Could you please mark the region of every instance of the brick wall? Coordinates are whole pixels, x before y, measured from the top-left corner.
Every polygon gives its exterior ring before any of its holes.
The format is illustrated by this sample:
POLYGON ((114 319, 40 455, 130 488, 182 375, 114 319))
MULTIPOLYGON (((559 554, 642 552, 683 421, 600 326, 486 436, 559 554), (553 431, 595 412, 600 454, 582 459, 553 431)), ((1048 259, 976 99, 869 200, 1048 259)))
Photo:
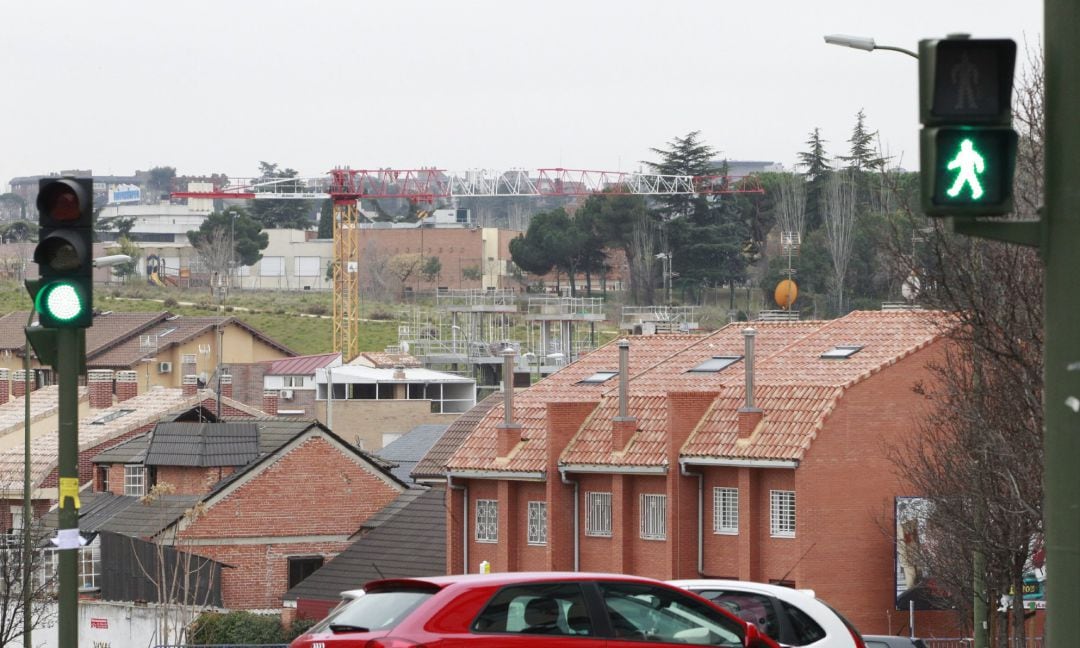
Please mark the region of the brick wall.
POLYGON ((156 472, 156 480, 158 484, 168 483, 175 488, 174 495, 202 495, 208 493, 214 485, 235 471, 234 467, 195 467, 173 466, 158 466, 156 472))
POLYGON ((215 502, 206 514, 183 532, 181 543, 194 540, 206 543, 198 548, 198 553, 238 567, 224 572, 223 584, 226 607, 249 608, 277 608, 285 591, 287 562, 282 556, 326 552, 335 553, 348 545, 346 538, 357 530, 364 521, 395 498, 399 492, 322 436, 315 435, 303 440, 278 460, 215 502), (283 540, 290 537, 305 538, 304 542, 293 543, 283 540), (315 515, 314 511, 335 511, 334 515, 315 515))
MULTIPOLYGON (((78 457, 78 476, 80 484, 85 484, 92 481, 94 477, 94 464, 90 461, 96 455, 134 437, 145 433, 152 429, 155 424, 148 424, 88 448, 81 448, 78 457)), ((40 487, 45 488, 56 487, 58 483, 58 468, 54 467, 50 474, 41 482, 40 487)), ((123 494, 123 467, 120 467, 119 494, 123 494)), ((113 473, 110 471, 110 490, 113 490, 113 473)))
MULTIPOLYGON (((404 434, 419 424, 448 424, 457 418, 458 414, 431 414, 429 401, 415 400, 334 400, 332 406, 332 428, 335 433, 350 442, 361 441, 365 450, 374 451, 383 448, 383 433, 404 434)), ((315 404, 317 419, 325 424, 327 420, 325 400, 315 404)), ((279 400, 280 409, 284 407, 279 400)))

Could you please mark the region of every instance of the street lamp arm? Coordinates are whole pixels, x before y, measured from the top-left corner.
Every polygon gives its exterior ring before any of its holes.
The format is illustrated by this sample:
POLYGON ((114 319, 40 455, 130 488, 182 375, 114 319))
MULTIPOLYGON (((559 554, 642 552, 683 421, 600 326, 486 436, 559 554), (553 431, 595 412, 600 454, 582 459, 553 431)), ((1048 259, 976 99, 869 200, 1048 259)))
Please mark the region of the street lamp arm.
POLYGON ((874 49, 883 50, 887 50, 899 52, 903 53, 916 59, 920 58, 917 53, 911 50, 894 46, 890 46, 876 45, 874 49))
POLYGON ((884 50, 897 51, 918 59, 918 54, 913 51, 907 49, 894 46, 878 45, 873 38, 860 36, 854 36, 838 34, 824 35, 825 43, 830 44, 848 47, 865 51, 884 50))

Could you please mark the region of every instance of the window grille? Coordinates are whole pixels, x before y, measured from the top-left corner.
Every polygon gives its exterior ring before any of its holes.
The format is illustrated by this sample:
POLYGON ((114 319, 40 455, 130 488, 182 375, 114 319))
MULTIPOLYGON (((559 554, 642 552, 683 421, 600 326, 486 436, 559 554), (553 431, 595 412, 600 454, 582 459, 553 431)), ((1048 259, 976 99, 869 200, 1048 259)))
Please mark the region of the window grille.
POLYGON ((196 364, 197 358, 196 354, 182 354, 182 364, 196 364))
POLYGON ((780 491, 772 490, 770 494, 770 534, 774 537, 786 537, 791 538, 795 537, 796 524, 795 491, 780 491))
POLYGON ((713 519, 713 531, 717 534, 738 534, 739 512, 738 489, 729 487, 717 487, 713 489, 714 494, 713 519))
POLYGON ((124 470, 124 494, 128 496, 141 496, 145 495, 145 474, 143 465, 125 465, 124 470))
POLYGON ((586 492, 586 536, 608 537, 612 535, 611 523, 612 515, 612 495, 608 492, 586 492))
POLYGON ((661 540, 666 540, 666 508, 667 500, 666 495, 658 494, 642 494, 640 502, 640 535, 642 539, 661 540))
POLYGON ((547 517, 546 502, 542 501, 528 501, 528 517, 527 524, 528 528, 527 539, 528 544, 533 545, 546 545, 547 541, 547 517))
POLYGON ((493 543, 498 542, 498 500, 480 499, 476 501, 476 509, 475 538, 477 542, 493 543))

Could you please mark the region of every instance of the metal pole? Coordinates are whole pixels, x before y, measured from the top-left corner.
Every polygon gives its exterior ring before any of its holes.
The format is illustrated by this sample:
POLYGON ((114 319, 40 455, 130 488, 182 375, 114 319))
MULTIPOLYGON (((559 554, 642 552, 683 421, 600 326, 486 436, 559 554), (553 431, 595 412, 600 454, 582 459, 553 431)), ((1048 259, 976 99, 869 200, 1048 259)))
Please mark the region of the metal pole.
POLYGON ((59 555, 58 576, 58 645, 66 647, 78 646, 78 571, 79 545, 77 541, 78 527, 78 372, 79 336, 85 334, 84 329, 62 328, 57 330, 58 418, 59 423, 58 444, 59 509, 58 524, 59 555))
MULTIPOLYGON (((24 349, 24 469, 23 498, 23 522, 22 569, 23 604, 22 624, 24 648, 32 648, 32 562, 34 554, 31 531, 32 510, 31 505, 30 479, 31 461, 30 445, 31 447, 30 360, 31 347, 27 336, 24 349)), ((27 327, 32 324, 36 312, 31 310, 27 323, 27 327)))
POLYGON ((1080 515, 1076 514, 1080 495, 1080 472, 1075 467, 1080 455, 1080 335, 1076 335, 1076 323, 1080 318, 1080 303, 1075 288, 1076 248, 1080 240, 1080 193, 1074 188, 1080 163, 1074 155, 1080 144, 1080 122, 1075 116, 1080 97, 1080 42, 1074 32, 1080 21, 1080 4, 1070 0, 1045 0, 1046 137, 1045 141, 1046 205, 1044 217, 1045 311, 1044 386, 1045 392, 1044 495, 1047 560, 1047 613, 1046 635, 1048 648, 1062 648, 1073 645, 1080 633, 1080 571, 1080 515))

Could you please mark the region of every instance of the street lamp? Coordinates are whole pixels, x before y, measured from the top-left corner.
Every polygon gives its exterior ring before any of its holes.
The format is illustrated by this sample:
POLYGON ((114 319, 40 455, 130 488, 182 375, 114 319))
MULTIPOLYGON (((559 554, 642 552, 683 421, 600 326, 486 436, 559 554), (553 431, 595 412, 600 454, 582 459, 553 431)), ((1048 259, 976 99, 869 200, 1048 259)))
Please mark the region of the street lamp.
POLYGON ((918 59, 918 54, 913 51, 907 49, 894 46, 880 45, 876 44, 874 39, 870 37, 856 36, 838 34, 824 35, 825 42, 829 44, 848 47, 866 51, 885 50, 897 51, 918 59))

